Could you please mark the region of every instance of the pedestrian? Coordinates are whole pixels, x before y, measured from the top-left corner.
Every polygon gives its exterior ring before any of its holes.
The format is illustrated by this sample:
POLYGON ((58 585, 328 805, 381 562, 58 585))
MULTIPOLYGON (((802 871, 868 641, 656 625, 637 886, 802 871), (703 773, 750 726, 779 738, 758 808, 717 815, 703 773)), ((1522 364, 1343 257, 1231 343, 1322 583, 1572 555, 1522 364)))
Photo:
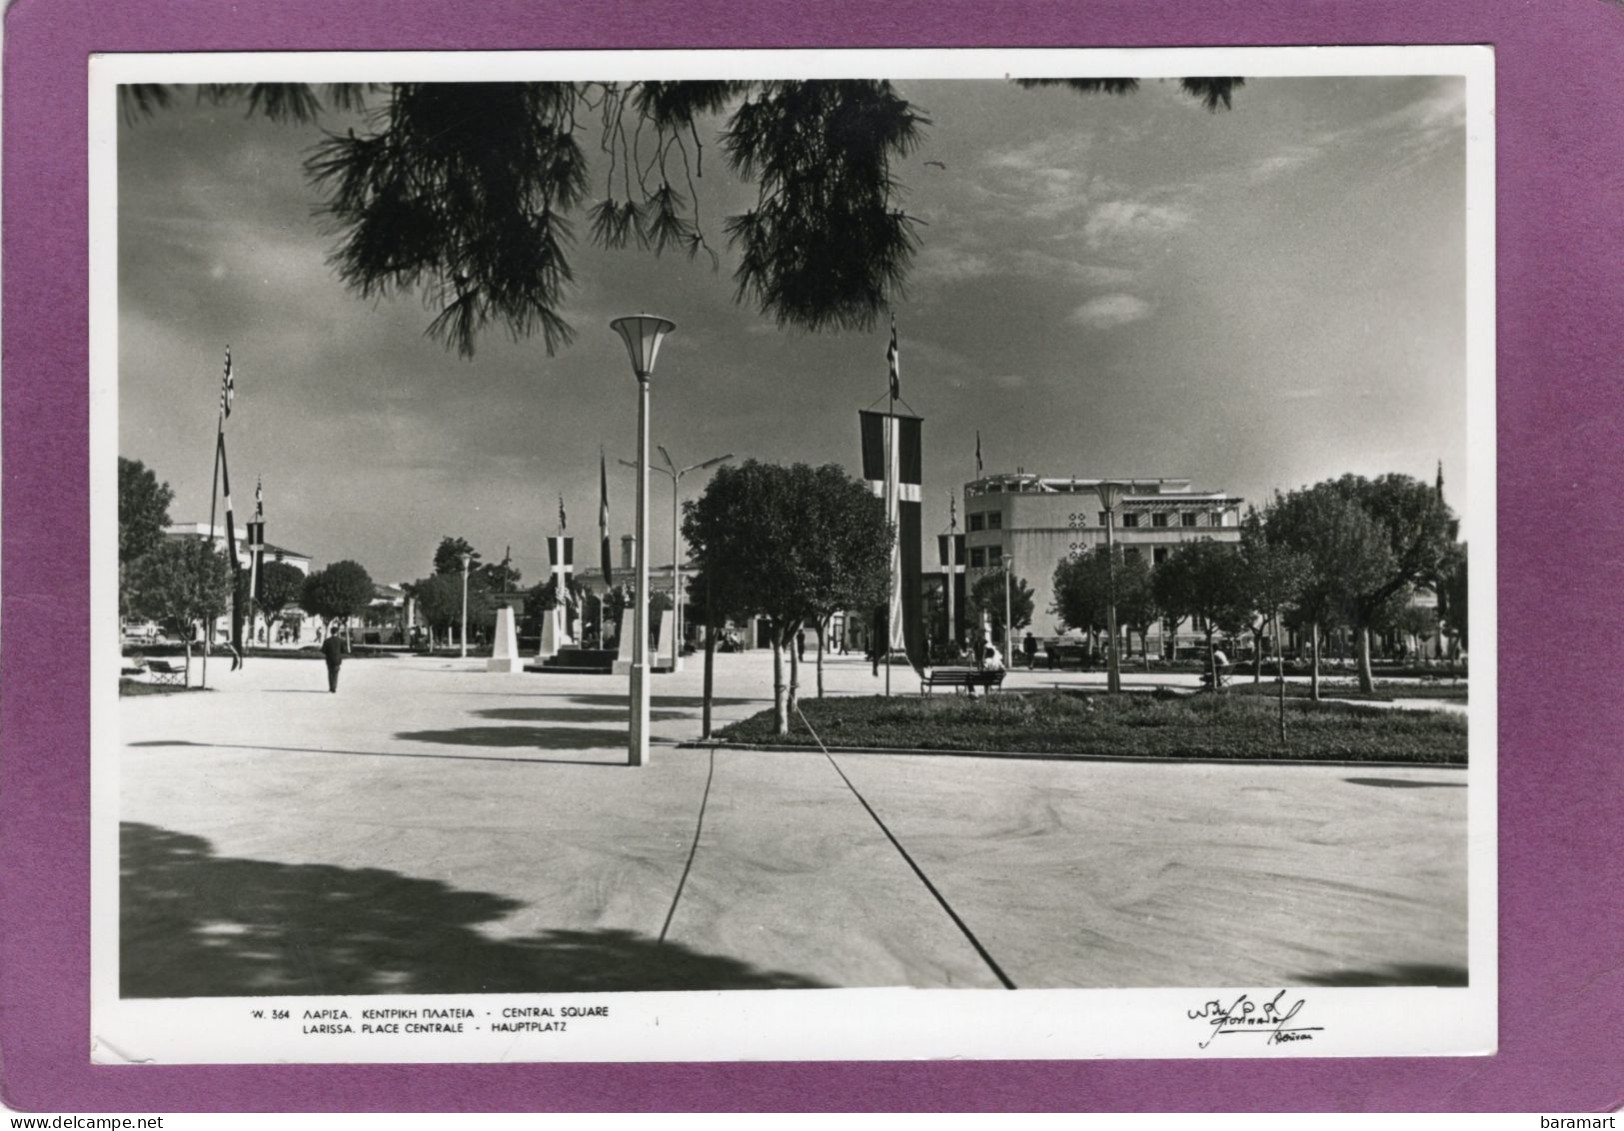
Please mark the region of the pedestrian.
POLYGON ((1023 650, 1029 671, 1035 669, 1035 661, 1038 649, 1036 638, 1029 630, 1023 639, 1023 650))
POLYGON ((804 632, 797 634, 796 640, 797 658, 798 661, 804 661, 805 655, 805 637, 804 632))
POLYGON ((346 649, 342 638, 337 632, 329 633, 321 648, 326 666, 330 693, 336 693, 340 669, 346 649))

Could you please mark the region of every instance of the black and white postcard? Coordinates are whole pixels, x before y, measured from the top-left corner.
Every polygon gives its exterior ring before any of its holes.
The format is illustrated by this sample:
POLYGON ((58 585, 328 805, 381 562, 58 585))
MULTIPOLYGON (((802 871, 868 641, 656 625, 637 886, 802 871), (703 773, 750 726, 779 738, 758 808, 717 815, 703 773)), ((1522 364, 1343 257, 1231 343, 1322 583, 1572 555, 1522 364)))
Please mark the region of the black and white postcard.
POLYGON ((1484 1055, 1497 1047, 1493 57, 1486 47, 105 55, 91 61, 92 1052, 97 1063, 1199 1058, 1484 1055))

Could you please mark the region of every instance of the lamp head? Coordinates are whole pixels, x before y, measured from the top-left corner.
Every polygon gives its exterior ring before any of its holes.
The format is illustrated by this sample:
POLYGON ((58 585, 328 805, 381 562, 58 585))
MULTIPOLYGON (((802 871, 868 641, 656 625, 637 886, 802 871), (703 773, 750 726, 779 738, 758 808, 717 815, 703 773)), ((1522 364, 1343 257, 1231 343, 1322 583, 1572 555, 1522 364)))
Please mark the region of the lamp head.
POLYGON ((654 315, 640 314, 616 319, 610 325, 621 337, 627 347, 634 374, 639 381, 647 381, 652 374, 661 343, 666 335, 676 327, 670 320, 654 315))
POLYGON ((1095 487, 1095 491, 1100 501, 1101 506, 1108 512, 1114 512, 1121 502, 1128 485, 1120 481, 1102 480, 1095 487))

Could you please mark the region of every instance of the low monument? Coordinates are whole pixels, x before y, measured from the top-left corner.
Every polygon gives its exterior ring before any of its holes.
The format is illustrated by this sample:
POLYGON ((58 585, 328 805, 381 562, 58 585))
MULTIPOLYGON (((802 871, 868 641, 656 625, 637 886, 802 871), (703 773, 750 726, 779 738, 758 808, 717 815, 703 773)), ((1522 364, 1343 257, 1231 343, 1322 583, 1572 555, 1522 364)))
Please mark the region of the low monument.
POLYGON ((503 604, 497 610, 491 657, 487 661, 487 672, 514 672, 521 670, 522 662, 519 656, 514 611, 510 605, 503 604))
POLYGON ((625 675, 631 672, 633 658, 633 643, 635 630, 633 626, 634 616, 632 609, 626 608, 621 615, 618 636, 618 653, 611 672, 616 675, 625 675))

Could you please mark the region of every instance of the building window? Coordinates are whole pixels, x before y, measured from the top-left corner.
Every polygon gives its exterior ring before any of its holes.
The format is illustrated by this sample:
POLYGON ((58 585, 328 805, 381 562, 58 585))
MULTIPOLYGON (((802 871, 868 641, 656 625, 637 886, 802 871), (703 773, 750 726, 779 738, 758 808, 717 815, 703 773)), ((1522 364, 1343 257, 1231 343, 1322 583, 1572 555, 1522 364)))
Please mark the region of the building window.
POLYGON ((1164 512, 1156 512, 1151 515, 1152 521, 1152 526, 1159 528, 1168 526, 1168 515, 1164 512))
POLYGON ((1153 564, 1160 564, 1166 560, 1169 554, 1169 548, 1164 546, 1153 548, 1153 564))
POLYGON ((989 512, 986 516, 988 530, 998 530, 1002 529, 1002 516, 1001 512, 989 512))
POLYGON ((1181 525, 1184 527, 1196 527, 1198 524, 1198 514, 1187 512, 1181 514, 1181 525))
POLYGON ((1128 547, 1124 549, 1124 561, 1139 561, 1141 554, 1139 547, 1128 547))
POLYGON ((968 516, 968 530, 971 532, 978 532, 983 530, 985 517, 982 513, 973 513, 968 516))
POLYGON ((987 548, 987 566, 990 568, 997 568, 1001 566, 1002 558, 1002 551, 1000 546, 991 546, 987 548))
POLYGON ((971 568, 984 568, 985 564, 985 551, 981 548, 972 548, 969 552, 969 564, 971 568))
POLYGON ((1106 527, 1108 520, 1108 514, 1104 511, 1100 511, 1098 514, 1098 525, 1101 527, 1106 527))
POLYGON ((1137 528, 1139 524, 1139 515, 1135 513, 1127 513, 1122 515, 1121 524, 1124 529, 1137 528))

